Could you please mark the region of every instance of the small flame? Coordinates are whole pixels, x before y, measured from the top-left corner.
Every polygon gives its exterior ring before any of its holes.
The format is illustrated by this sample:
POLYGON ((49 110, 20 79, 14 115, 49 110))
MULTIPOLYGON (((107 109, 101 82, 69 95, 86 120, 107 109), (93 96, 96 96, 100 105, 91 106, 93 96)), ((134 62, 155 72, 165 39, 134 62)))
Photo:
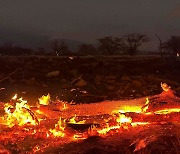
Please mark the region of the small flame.
POLYGON ((63 110, 65 110, 69 107, 67 107, 67 103, 63 102, 63 110))
POLYGON ((55 124, 55 128, 53 129, 48 130, 56 137, 64 137, 65 135, 64 131, 66 127, 65 123, 65 119, 63 122, 61 118, 61 116, 57 124, 55 124))
POLYGON ((123 114, 119 114, 119 116, 116 120, 117 122, 121 124, 124 123, 131 123, 132 121, 133 120, 129 117, 127 117, 123 114))
POLYGON ((73 118, 69 119, 69 123, 76 124, 77 123, 75 119, 76 119, 76 113, 75 116, 73 118))
POLYGON ((50 101, 50 95, 48 94, 47 96, 43 95, 40 99, 39 97, 39 104, 44 105, 49 105, 50 101))
POLYGON ((147 111, 149 107, 148 104, 149 106, 149 98, 147 96, 145 105, 142 109, 142 112, 147 112, 147 111))
POLYGON ((16 100, 17 98, 17 94, 15 94, 12 98, 12 100, 16 100))
POLYGON ((111 126, 107 125, 108 126, 102 129, 97 131, 100 135, 105 135, 111 130, 115 129, 119 129, 121 127, 119 125, 115 126, 111 126))
POLYGON ((161 88, 162 86, 163 91, 167 92, 171 89, 170 85, 169 87, 167 83, 161 83, 161 88))

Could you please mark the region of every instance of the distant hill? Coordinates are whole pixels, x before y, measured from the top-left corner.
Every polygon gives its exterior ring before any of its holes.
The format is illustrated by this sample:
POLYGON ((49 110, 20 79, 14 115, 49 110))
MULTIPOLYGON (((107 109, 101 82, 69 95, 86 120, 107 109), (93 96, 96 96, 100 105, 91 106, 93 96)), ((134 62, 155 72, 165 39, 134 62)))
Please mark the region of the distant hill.
MULTIPOLYGON (((34 48, 43 47, 47 48, 49 43, 53 40, 53 39, 47 36, 44 36, 36 34, 24 33, 8 31, 5 30, 5 31, 0 30, 0 45, 6 42, 11 43, 14 45, 20 46, 23 47, 34 48)), ((84 43, 84 42, 68 39, 56 38, 54 39, 58 39, 60 41, 64 41, 64 43, 68 45, 68 46, 72 52, 76 52, 78 50, 78 46, 84 43)))

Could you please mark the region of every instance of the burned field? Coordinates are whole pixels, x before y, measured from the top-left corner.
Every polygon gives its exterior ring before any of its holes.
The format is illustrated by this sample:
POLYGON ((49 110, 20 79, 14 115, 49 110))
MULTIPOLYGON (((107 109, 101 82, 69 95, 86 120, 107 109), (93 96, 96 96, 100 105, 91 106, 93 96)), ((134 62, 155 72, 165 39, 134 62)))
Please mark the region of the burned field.
POLYGON ((20 94, 24 98, 29 97, 28 100, 34 98, 34 102, 41 96, 49 93, 54 100, 58 96, 59 100, 69 101, 67 102, 86 103, 97 102, 105 100, 120 100, 134 98, 138 98, 161 93, 160 83, 163 82, 169 84, 176 92, 180 91, 180 83, 179 79, 180 73, 179 69, 180 65, 179 59, 172 58, 162 59, 157 56, 142 56, 106 57, 100 56, 98 57, 46 57, 1 57, 0 62, 0 76, 1 92, 0 90, 1 100, 7 101, 16 93, 20 94))
POLYGON ((180 139, 179 123, 180 119, 180 102, 179 93, 180 89, 179 74, 180 62, 178 58, 171 58, 161 59, 157 57, 104 57, 66 57, 62 58, 44 57, 2 57, 0 69, 1 73, 1 89, 0 94, 1 98, 0 111, 0 149, 2 153, 87 153, 169 153, 179 153, 180 139))

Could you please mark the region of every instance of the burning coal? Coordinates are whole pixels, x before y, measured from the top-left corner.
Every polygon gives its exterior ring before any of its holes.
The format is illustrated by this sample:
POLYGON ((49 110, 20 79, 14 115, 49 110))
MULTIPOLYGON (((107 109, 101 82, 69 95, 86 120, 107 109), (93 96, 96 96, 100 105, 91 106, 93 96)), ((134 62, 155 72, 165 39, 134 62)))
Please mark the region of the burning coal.
MULTIPOLYGON (((3 149, 9 151, 15 150, 22 153, 24 149, 25 151, 30 153, 43 152, 48 148, 58 146, 69 143, 87 139, 92 136, 99 136, 104 138, 116 134, 121 134, 129 130, 137 129, 141 125, 145 126, 154 124, 155 123, 178 122, 180 119, 179 114, 180 110, 179 108, 180 98, 176 97, 171 89, 166 83, 160 85, 163 89, 163 93, 158 96, 152 97, 151 99, 147 98, 143 105, 139 106, 129 106, 125 105, 120 108, 122 109, 116 109, 109 113, 109 107, 104 103, 102 111, 106 111, 106 106, 108 111, 97 115, 83 115, 82 109, 80 105, 70 105, 65 102, 57 100, 55 102, 51 101, 50 95, 42 96, 36 106, 30 106, 27 101, 20 98, 16 95, 7 103, 4 104, 4 110, 5 114, 0 120, 0 130, 1 134, 0 139, 0 144, 3 147, 8 147, 3 149), (32 141, 30 148, 25 149, 21 146, 16 147, 13 150, 10 146, 24 141, 28 139, 32 141)), ((145 143, 150 142, 145 140, 139 140, 136 147, 135 151, 146 147, 145 143)), ((87 104, 87 110, 91 113, 92 108, 89 109, 87 104)), ((156 140, 152 137, 152 141, 156 140)), ((98 104, 94 104, 95 107, 98 104)), ((85 106, 83 106, 85 111, 85 106)))

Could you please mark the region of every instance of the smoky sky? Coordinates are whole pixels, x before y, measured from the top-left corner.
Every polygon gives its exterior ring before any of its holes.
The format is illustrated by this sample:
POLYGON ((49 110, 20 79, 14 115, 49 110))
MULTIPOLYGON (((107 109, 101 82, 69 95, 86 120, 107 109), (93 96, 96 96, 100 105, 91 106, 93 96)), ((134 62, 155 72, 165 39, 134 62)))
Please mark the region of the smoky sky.
POLYGON ((158 44, 154 34, 158 34, 165 40, 172 35, 180 35, 180 0, 0 0, 0 40, 21 41, 26 40, 30 41, 35 40, 48 39, 56 37, 92 43, 98 38, 106 36, 121 36, 128 33, 134 33, 134 32, 147 34, 151 38, 151 42, 146 46, 147 48, 156 49, 158 44))

